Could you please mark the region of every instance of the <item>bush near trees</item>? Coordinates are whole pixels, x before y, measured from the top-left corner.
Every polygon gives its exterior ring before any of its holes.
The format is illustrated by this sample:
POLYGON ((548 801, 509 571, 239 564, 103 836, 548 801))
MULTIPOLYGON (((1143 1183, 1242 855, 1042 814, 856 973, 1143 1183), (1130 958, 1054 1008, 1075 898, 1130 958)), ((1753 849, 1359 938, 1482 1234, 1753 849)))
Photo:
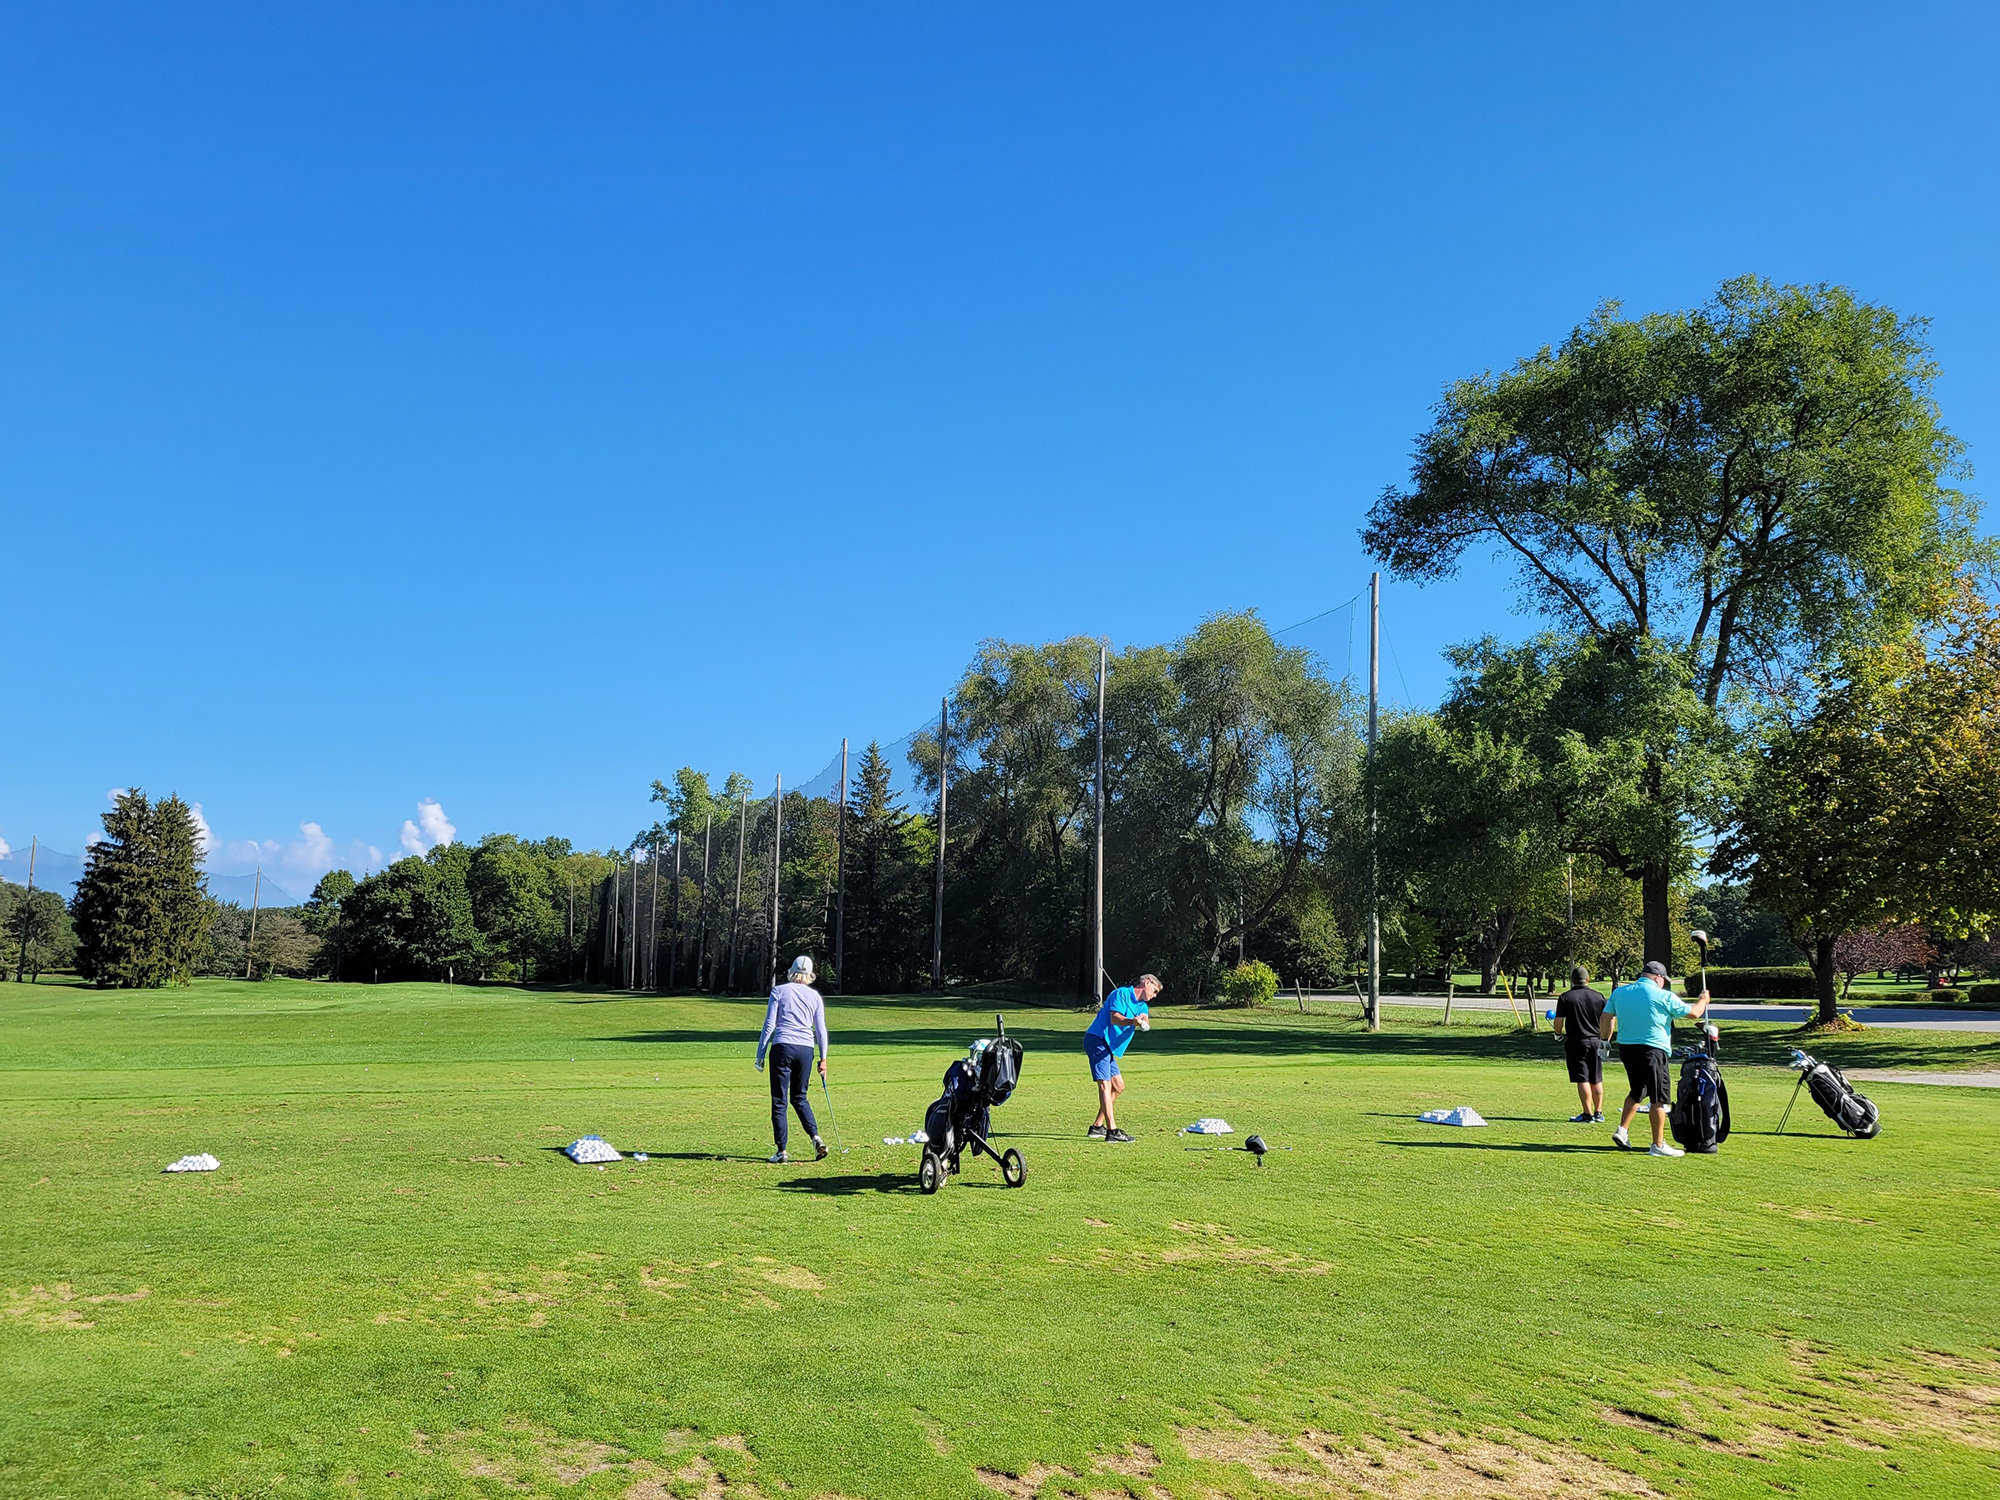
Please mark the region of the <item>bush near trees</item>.
POLYGON ((175 795, 154 803, 137 789, 118 793, 113 809, 102 816, 104 836, 92 845, 70 908, 76 931, 78 972, 102 987, 151 987, 186 983, 201 969, 207 953, 212 910, 201 868, 202 852, 198 828, 189 805, 175 795))
POLYGON ((1249 960, 1232 967, 1224 978, 1221 988, 1221 1000, 1227 1005, 1235 1007, 1255 1007, 1270 1003, 1277 992, 1279 981, 1276 971, 1261 960, 1249 960))
POLYGON ((1784 1000, 1814 1000, 1818 994, 1814 970, 1804 965, 1738 968, 1712 967, 1707 970, 1707 980, 1710 993, 1716 999, 1784 1000))

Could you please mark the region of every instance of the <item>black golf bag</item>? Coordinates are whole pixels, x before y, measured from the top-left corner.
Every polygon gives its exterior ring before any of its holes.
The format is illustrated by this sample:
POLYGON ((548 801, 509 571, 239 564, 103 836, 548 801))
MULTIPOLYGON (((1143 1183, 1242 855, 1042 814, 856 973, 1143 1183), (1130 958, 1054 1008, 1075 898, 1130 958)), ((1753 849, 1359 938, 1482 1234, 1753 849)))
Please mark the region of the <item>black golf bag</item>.
POLYGON ((1687 1151, 1699 1154, 1713 1154, 1730 1133, 1730 1114, 1727 1090, 1715 1057, 1711 1053, 1691 1047, 1682 1052, 1682 1068, 1668 1119, 1673 1139, 1687 1151))
POLYGON ((1008 1101, 1018 1081, 1024 1051, 1016 1040, 1006 1037, 1003 1017, 996 1016, 998 1037, 975 1047, 971 1056, 953 1063, 944 1075, 942 1095, 927 1108, 922 1155, 919 1166, 919 1187, 926 1195, 937 1191, 947 1175, 957 1175, 964 1150, 993 1157, 1001 1166, 1004 1184, 1014 1188, 1025 1182, 1025 1163, 1016 1149, 996 1153, 988 1143, 991 1109, 1008 1101))
MULTIPOLYGON (((1850 1136, 1860 1139, 1874 1138, 1880 1131, 1878 1107, 1870 1100, 1856 1091, 1837 1067, 1795 1050, 1793 1066, 1801 1072, 1800 1087, 1806 1088, 1829 1119, 1850 1136)), ((1781 1132, 1791 1112, 1789 1104, 1779 1127, 1781 1132)), ((1799 1090, 1795 1086, 1794 1103, 1799 1090)))

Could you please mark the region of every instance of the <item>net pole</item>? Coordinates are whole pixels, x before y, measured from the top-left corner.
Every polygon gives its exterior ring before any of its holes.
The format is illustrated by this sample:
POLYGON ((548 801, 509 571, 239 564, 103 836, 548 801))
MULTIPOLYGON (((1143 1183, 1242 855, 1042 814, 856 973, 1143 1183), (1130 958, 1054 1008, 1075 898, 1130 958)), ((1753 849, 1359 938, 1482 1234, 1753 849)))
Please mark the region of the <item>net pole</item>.
MULTIPOLYGON (((661 862, 658 843, 655 837, 650 852, 650 860, 652 865, 651 896, 649 915, 648 968, 648 987, 658 992, 659 905, 658 876, 661 862)), ((676 864, 678 867, 678 831, 676 837, 676 864)))
POLYGON ((1101 1004, 1104 996, 1104 933, 1103 926, 1105 845, 1104 840, 1105 789, 1105 721, 1107 654, 1104 646, 1100 645, 1097 680, 1096 763, 1094 793, 1093 927, 1094 941, 1094 967, 1092 990, 1095 1000, 1101 1004))
POLYGON ((708 913, 713 823, 712 807, 705 815, 704 844, 698 924, 698 945, 695 975, 695 985, 698 990, 703 987, 703 975, 708 963, 707 939, 709 934, 708 913))
POLYGON ((1374 776, 1378 731, 1380 635, 1380 571, 1370 573, 1369 686, 1367 761, 1369 793, 1368 809, 1369 879, 1368 958, 1368 1031, 1380 1030, 1379 1012, 1381 956, 1379 869, 1379 808, 1374 776))
POLYGON ((837 832, 837 878, 835 940, 834 991, 837 996, 844 994, 844 912, 845 890, 845 848, 847 825, 848 771, 848 738, 842 740, 837 832))
POLYGON ((770 986, 774 989, 778 981, 779 952, 780 882, 782 863, 782 775, 776 777, 776 789, 774 795, 774 826, 773 877, 769 955, 770 986))
POLYGON ((945 847, 947 823, 949 746, 948 741, 948 699, 941 699, 939 734, 940 759, 939 774, 937 849, 934 894, 934 929, 932 975, 932 991, 941 993, 943 989, 942 945, 945 869, 945 847))
MULTIPOLYGON (((672 931, 669 961, 669 990, 678 990, 678 961, 682 946, 682 871, 683 853, 681 831, 677 823, 674 839, 674 864, 671 926, 672 931)), ((657 879, 654 887, 656 891, 655 903, 657 908, 657 879)))
POLYGON ((736 992, 741 907, 744 872, 744 857, 747 829, 747 812, 748 794, 744 791, 741 801, 736 878, 730 930, 730 953, 727 988, 732 995, 736 992))
POLYGON ((631 904, 630 941, 627 946, 626 963, 626 989, 638 989, 638 945, 637 941, 639 905, 639 894, 637 876, 636 853, 639 846, 636 840, 630 851, 634 866, 634 878, 631 884, 631 904))

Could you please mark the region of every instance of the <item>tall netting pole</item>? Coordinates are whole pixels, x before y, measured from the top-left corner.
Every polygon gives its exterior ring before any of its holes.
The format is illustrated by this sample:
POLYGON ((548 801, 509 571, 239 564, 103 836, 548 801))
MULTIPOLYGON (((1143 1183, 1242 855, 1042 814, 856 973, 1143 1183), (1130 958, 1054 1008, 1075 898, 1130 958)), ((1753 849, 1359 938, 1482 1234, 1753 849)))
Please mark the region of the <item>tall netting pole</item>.
POLYGON ((778 981, 779 951, 780 883, 782 864, 782 775, 776 778, 774 806, 773 884, 769 954, 770 987, 775 988, 778 981))
MULTIPOLYGON (((650 909, 648 922, 647 987, 657 992, 659 988, 658 962, 659 936, 659 902, 658 875, 661 862, 658 843, 656 837, 651 846, 650 859, 652 864, 650 909)), ((678 866, 678 833, 676 833, 676 863, 678 866)))
POLYGON ((630 928, 631 940, 628 944, 626 959, 626 986, 628 990, 638 988, 638 974, 639 888, 636 857, 639 845, 635 842, 630 852, 633 860, 633 880, 631 884, 631 917, 630 928))
POLYGON ((948 736, 948 698, 941 702, 939 733, 940 767, 940 784, 938 796, 937 852, 934 903, 934 932, 932 978, 933 991, 941 993, 944 987, 942 956, 942 924, 944 907, 945 847, 947 824, 949 749, 948 736))
MULTIPOLYGON (((678 991, 678 963, 682 946, 682 868, 683 854, 681 832, 677 822, 674 838, 674 859, 668 989, 678 991)), ((657 908, 657 880, 655 902, 657 908)))
POLYGON ((1369 884, 1368 966, 1368 1030, 1379 1031, 1381 956, 1378 832, 1379 814, 1375 784, 1375 761, 1378 725, 1380 618, 1379 572, 1373 572, 1370 583, 1370 636, 1367 764, 1369 789, 1368 800, 1369 884))
POLYGON ((736 993, 741 908, 744 871, 745 846, 747 839, 747 815, 748 793, 743 792, 740 811, 737 868, 729 941, 730 951, 727 989, 732 994, 736 993))
POLYGON ((698 924, 698 944, 695 975, 696 989, 713 988, 712 974, 703 980, 708 964, 710 863, 712 847, 713 815, 711 810, 705 815, 704 844, 698 924))
POLYGON ((1105 718, 1107 659, 1106 649, 1101 645, 1098 667, 1096 733, 1096 763, 1093 830, 1094 836, 1093 893, 1094 970, 1092 988, 1095 999, 1101 1004, 1103 999, 1104 957, 1103 909, 1104 901, 1104 882, 1105 748, 1105 718))
POLYGON ((848 770, 848 740, 844 737, 842 743, 840 781, 837 820, 837 878, 835 939, 834 990, 836 995, 844 994, 844 906, 845 846, 847 826, 848 770))

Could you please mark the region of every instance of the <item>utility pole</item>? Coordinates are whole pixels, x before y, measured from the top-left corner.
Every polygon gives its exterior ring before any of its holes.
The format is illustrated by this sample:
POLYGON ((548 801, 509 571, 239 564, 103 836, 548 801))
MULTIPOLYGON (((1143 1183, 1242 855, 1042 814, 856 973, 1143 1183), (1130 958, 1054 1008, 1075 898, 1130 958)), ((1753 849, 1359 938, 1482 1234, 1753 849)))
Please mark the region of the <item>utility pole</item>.
POLYGON ((634 866, 634 877, 631 894, 631 920, 629 929, 631 940, 628 944, 626 956, 627 990, 637 989, 639 984, 638 947, 637 941, 639 906, 636 853, 639 845, 636 839, 630 850, 634 866))
POLYGON ((254 949, 261 884, 261 865, 257 867, 256 879, 253 885, 253 901, 248 940, 246 944, 246 964, 245 979, 253 978, 254 949))
POLYGON ((782 843, 782 775, 776 777, 776 789, 774 799, 774 816, 773 885, 769 947, 770 986, 774 988, 778 981, 779 951, 780 884, 782 843))
POLYGON ((739 939, 738 941, 744 871, 744 855, 747 830, 747 808, 748 796, 746 791, 742 796, 739 827, 738 853, 735 890, 730 931, 730 953, 727 990, 733 995, 736 989, 739 939))
POLYGON ((707 940, 708 936, 708 902, 713 815, 712 809, 705 815, 704 846, 698 921, 698 943, 695 982, 696 989, 701 989, 708 960, 707 940))
POLYGON ((17 966, 16 983, 24 982, 26 953, 30 933, 33 925, 32 908, 33 883, 38 843, 38 836, 31 836, 31 852, 17 966))
POLYGON ((576 958, 574 941, 575 893, 575 870, 571 868, 567 871, 569 884, 568 913, 566 933, 566 955, 568 960, 566 967, 570 981, 574 983, 576 958))
POLYGON ((1575 962, 1574 923, 1574 896, 1573 875, 1574 855, 1566 855, 1566 938, 1567 960, 1572 967, 1575 962))
POLYGON ((1094 997, 1100 1005, 1103 999, 1104 959, 1103 907, 1104 899, 1105 733, 1107 657, 1106 648, 1100 645, 1097 681, 1096 756, 1093 829, 1094 837, 1093 888, 1094 969, 1092 987, 1094 997))
POLYGON ((949 751, 948 734, 948 699, 941 699, 939 744, 940 754, 940 784, 938 801, 937 853, 934 904, 934 937, 932 974, 933 990, 941 993, 944 987, 942 956, 942 925, 944 904, 945 846, 947 822, 949 751))
POLYGON ((1369 691, 1367 756, 1368 796, 1369 907, 1368 930, 1368 1028, 1371 1032, 1380 1030, 1379 1012, 1381 952, 1379 899, 1379 859, 1378 848, 1379 814, 1375 775, 1375 761, 1378 731, 1380 619, 1380 576, 1378 570, 1370 575, 1369 691))
POLYGON ((842 742, 837 831, 837 885, 835 934, 834 991, 836 996, 844 994, 844 872, 845 838, 847 829, 848 767, 848 740, 844 737, 842 742))

